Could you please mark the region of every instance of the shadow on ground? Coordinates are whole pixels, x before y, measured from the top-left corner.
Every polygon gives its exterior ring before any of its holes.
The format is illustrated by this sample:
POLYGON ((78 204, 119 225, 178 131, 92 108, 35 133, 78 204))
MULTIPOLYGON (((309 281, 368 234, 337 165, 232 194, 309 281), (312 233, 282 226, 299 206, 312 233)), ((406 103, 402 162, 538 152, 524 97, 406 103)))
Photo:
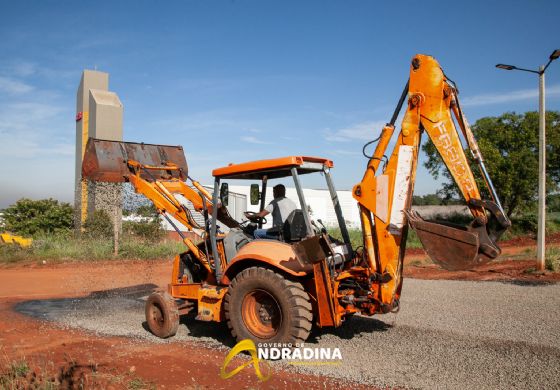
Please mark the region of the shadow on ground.
POLYGON ((310 335, 306 342, 315 344, 319 342, 322 336, 328 334, 333 335, 341 339, 348 340, 353 338, 363 333, 368 334, 375 332, 385 332, 392 328, 393 326, 377 319, 355 315, 346 320, 339 328, 319 328, 314 326, 310 335))
MULTIPOLYGON (((139 285, 93 292, 85 297, 25 301, 17 304, 14 309, 21 313, 38 319, 52 321, 104 334, 128 337, 138 337, 155 341, 159 340, 149 332, 144 316, 144 300, 159 287, 153 284, 144 284, 139 285)), ((191 337, 210 346, 218 346, 233 347, 236 343, 225 323, 208 322, 195 320, 196 312, 192 311, 180 317, 180 325, 177 335, 168 339, 168 341, 187 341, 191 337)), ((390 329, 391 325, 375 318, 363 317, 355 315, 345 321, 340 328, 322 328, 314 327, 306 343, 318 344, 324 335, 333 335, 341 339, 348 340, 362 334, 370 334, 374 332, 384 332, 390 329)))
POLYGON ((36 318, 44 320, 59 321, 60 317, 69 312, 75 312, 85 308, 90 309, 92 305, 100 306, 103 299, 104 300, 115 298, 123 298, 133 300, 138 300, 156 290, 158 286, 154 284, 143 284, 132 286, 91 292, 88 296, 76 298, 63 298, 39 300, 33 300, 17 303, 14 308, 18 312, 36 318))

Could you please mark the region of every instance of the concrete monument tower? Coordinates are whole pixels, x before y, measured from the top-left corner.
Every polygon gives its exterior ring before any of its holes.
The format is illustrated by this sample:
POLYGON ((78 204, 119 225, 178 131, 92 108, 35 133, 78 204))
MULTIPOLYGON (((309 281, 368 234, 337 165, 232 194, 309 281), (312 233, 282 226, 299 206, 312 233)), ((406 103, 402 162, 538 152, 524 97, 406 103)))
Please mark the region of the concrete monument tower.
POLYGON ((117 227, 120 231, 122 215, 122 186, 118 183, 93 183, 82 180, 81 169, 84 152, 89 137, 111 140, 122 141, 123 111, 123 106, 116 93, 109 91, 109 74, 104 72, 84 70, 77 93, 76 136, 75 197, 75 228, 80 232, 88 216, 95 210, 102 209, 115 219, 117 227))

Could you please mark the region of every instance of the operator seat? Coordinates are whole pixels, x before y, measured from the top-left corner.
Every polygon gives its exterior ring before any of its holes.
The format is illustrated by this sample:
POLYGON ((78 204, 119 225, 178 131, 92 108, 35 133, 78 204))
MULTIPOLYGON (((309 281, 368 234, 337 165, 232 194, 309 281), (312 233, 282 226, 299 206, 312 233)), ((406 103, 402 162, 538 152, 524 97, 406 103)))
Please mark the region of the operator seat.
POLYGON ((290 242, 299 241, 307 236, 307 229, 302 209, 294 209, 289 215, 285 221, 282 228, 282 239, 286 242, 290 242))

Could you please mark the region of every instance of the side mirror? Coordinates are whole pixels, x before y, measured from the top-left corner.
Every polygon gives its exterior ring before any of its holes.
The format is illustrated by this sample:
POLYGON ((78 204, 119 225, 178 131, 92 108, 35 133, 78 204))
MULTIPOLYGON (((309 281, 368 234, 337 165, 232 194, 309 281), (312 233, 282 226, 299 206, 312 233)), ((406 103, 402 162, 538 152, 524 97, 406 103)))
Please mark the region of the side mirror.
POLYGON ((251 184, 250 189, 250 203, 251 205, 255 205, 259 204, 260 196, 259 185, 257 184, 251 184))
POLYGON ((220 191, 220 199, 222 203, 222 205, 226 206, 228 205, 229 197, 229 187, 228 183, 225 183, 225 182, 221 184, 220 191))

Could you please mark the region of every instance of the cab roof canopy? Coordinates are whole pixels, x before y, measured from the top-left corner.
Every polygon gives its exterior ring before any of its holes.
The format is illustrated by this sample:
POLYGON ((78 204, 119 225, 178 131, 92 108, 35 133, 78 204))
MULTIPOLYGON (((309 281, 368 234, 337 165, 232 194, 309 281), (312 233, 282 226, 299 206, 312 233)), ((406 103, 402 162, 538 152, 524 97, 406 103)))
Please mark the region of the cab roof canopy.
POLYGON ((330 168, 334 166, 332 161, 324 158, 304 156, 289 156, 280 158, 254 161, 237 164, 230 164, 224 167, 214 169, 212 173, 215 178, 230 179, 262 180, 265 175, 269 179, 273 179, 291 176, 291 169, 295 167, 299 175, 310 173, 323 171, 324 168, 330 168))

